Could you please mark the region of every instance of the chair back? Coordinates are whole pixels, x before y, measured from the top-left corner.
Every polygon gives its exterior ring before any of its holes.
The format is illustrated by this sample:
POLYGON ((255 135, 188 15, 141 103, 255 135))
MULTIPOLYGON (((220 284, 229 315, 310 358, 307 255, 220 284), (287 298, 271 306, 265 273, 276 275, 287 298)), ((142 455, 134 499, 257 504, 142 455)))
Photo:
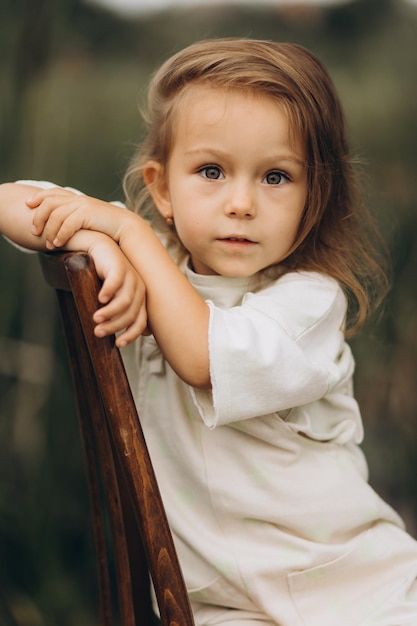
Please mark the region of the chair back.
POLYGON ((113 337, 97 338, 94 334, 93 313, 97 308, 100 283, 91 258, 85 253, 40 253, 41 266, 46 282, 56 290, 72 375, 87 469, 98 570, 100 619, 101 626, 113 626, 116 622, 126 626, 152 626, 156 623, 151 604, 150 577, 154 586, 162 626, 194 626, 188 597, 160 493, 121 356, 113 337), (115 593, 112 587, 112 579, 117 581, 115 593))

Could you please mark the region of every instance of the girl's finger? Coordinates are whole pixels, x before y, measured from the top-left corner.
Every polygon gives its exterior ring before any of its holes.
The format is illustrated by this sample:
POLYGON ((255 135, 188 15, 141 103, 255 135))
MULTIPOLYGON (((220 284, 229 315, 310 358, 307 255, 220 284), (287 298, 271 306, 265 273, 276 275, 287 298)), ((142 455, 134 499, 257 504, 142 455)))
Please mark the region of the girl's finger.
POLYGON ((120 333, 116 339, 116 345, 118 348, 122 348, 136 340, 140 336, 146 334, 150 334, 150 331, 147 325, 147 317, 146 312, 142 312, 144 313, 138 317, 132 325, 127 328, 124 332, 120 333))
POLYGON ((115 312, 111 313, 111 309, 104 307, 96 312, 93 317, 94 322, 110 333, 113 332, 117 332, 128 327, 135 321, 139 314, 140 310, 136 307, 121 307, 123 308, 116 307, 115 312))
MULTIPOLYGON (((138 281, 136 275, 130 273, 126 274, 122 271, 114 269, 109 272, 104 281, 98 296, 99 302, 104 305, 119 307, 131 307, 135 306, 139 309, 145 296, 144 290, 142 286, 138 281)), ((117 312, 115 308, 112 312, 117 312)))
POLYGON ((56 196, 70 196, 79 195, 63 188, 58 187, 54 187, 47 190, 43 190, 36 193, 30 197, 26 199, 25 204, 30 208, 35 208, 41 204, 46 198, 56 196))
POLYGON ((107 320, 99 324, 95 327, 95 331, 96 336, 101 337, 107 336, 118 333, 124 330, 130 326, 133 321, 131 317, 126 318, 125 316, 118 318, 114 318, 110 320, 107 320))
POLYGON ((73 210, 72 205, 61 210, 55 211, 48 220, 48 221, 44 229, 45 237, 53 243, 55 247, 61 247, 67 243, 72 236, 82 228, 82 218, 73 210))

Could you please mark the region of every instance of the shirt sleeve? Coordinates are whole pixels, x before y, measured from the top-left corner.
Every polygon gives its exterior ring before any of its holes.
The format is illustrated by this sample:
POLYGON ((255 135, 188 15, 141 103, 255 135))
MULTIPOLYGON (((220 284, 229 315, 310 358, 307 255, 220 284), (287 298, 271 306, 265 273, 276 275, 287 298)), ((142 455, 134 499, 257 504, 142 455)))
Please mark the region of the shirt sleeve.
MULTIPOLYGON (((49 181, 26 180, 16 180, 16 184, 29 186, 38 187, 42 189, 49 189, 57 187, 61 187, 61 186, 49 181)), ((82 192, 74 188, 70 187, 63 187, 63 188, 78 194, 82 196, 82 192)))
POLYGON ((344 323, 346 311, 345 297, 337 282, 326 276, 314 273, 292 273, 284 276, 271 286, 256 293, 247 293, 240 306, 225 310, 215 306, 210 302, 209 348, 212 391, 192 389, 192 394, 203 421, 210 427, 278 412, 289 412, 294 408, 314 402, 342 383, 350 380, 353 369, 353 360, 344 340, 344 323))
MULTIPOLYGON (((61 187, 61 186, 49 181, 24 180, 16 180, 16 184, 26 185, 31 186, 38 187, 42 189, 50 189, 56 187, 61 187)), ((85 195, 83 192, 75 188, 68 186, 63 187, 63 189, 67 190, 79 195, 85 195)), ((127 207, 121 202, 117 201, 113 201, 109 203, 123 208, 127 207)))

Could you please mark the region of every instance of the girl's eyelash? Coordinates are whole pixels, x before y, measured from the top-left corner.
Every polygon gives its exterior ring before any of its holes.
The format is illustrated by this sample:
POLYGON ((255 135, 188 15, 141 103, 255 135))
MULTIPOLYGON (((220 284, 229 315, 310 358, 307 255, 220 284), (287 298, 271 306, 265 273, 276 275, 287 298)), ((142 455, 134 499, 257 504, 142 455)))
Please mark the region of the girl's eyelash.
POLYGON ((197 168, 196 172, 205 176, 205 178, 215 180, 221 176, 223 175, 222 169, 217 165, 215 164, 206 164, 202 166, 197 168), (217 173, 218 175, 217 177, 208 175, 209 170, 212 170, 212 174, 217 173))
POLYGON ((209 168, 215 168, 219 170, 221 170, 221 168, 217 165, 214 163, 207 163, 203 165, 196 168, 198 172, 203 171, 209 168))
MULTIPOLYGON (((282 170, 277 169, 273 169, 266 172, 262 179, 272 185, 279 185, 285 182, 291 182, 292 178, 288 173, 282 170), (273 177, 273 176, 278 177, 279 180, 273 182, 266 179, 273 177)), ((209 180, 217 180, 224 176, 223 170, 218 165, 209 163, 199 167, 195 171, 200 174, 209 180)))
POLYGON ((283 179, 287 182, 291 182, 292 179, 290 175, 284 171, 277 169, 273 169, 275 170, 270 170, 264 175, 263 180, 267 181, 268 177, 275 176, 279 176, 281 180, 277 183, 270 183, 273 184, 279 184, 283 182, 282 179, 283 179))

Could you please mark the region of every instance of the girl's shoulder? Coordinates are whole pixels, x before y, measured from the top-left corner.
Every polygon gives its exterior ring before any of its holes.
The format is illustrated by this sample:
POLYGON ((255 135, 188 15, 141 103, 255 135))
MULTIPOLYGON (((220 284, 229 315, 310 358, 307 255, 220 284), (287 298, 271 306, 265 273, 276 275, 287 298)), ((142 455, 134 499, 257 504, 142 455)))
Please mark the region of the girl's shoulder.
POLYGON ((271 297, 277 295, 281 298, 285 296, 291 299, 299 300, 316 299, 332 300, 340 295, 344 298, 343 291, 339 283, 334 278, 327 274, 314 271, 292 271, 284 274, 275 280, 262 285, 256 290, 256 294, 260 296, 271 297))
POLYGON ((310 271, 294 271, 285 274, 276 280, 266 285, 255 292, 246 294, 245 303, 249 306, 277 320, 290 336, 296 337, 323 322, 328 322, 330 326, 342 327, 346 318, 347 301, 342 288, 336 280, 327 274, 310 271))

